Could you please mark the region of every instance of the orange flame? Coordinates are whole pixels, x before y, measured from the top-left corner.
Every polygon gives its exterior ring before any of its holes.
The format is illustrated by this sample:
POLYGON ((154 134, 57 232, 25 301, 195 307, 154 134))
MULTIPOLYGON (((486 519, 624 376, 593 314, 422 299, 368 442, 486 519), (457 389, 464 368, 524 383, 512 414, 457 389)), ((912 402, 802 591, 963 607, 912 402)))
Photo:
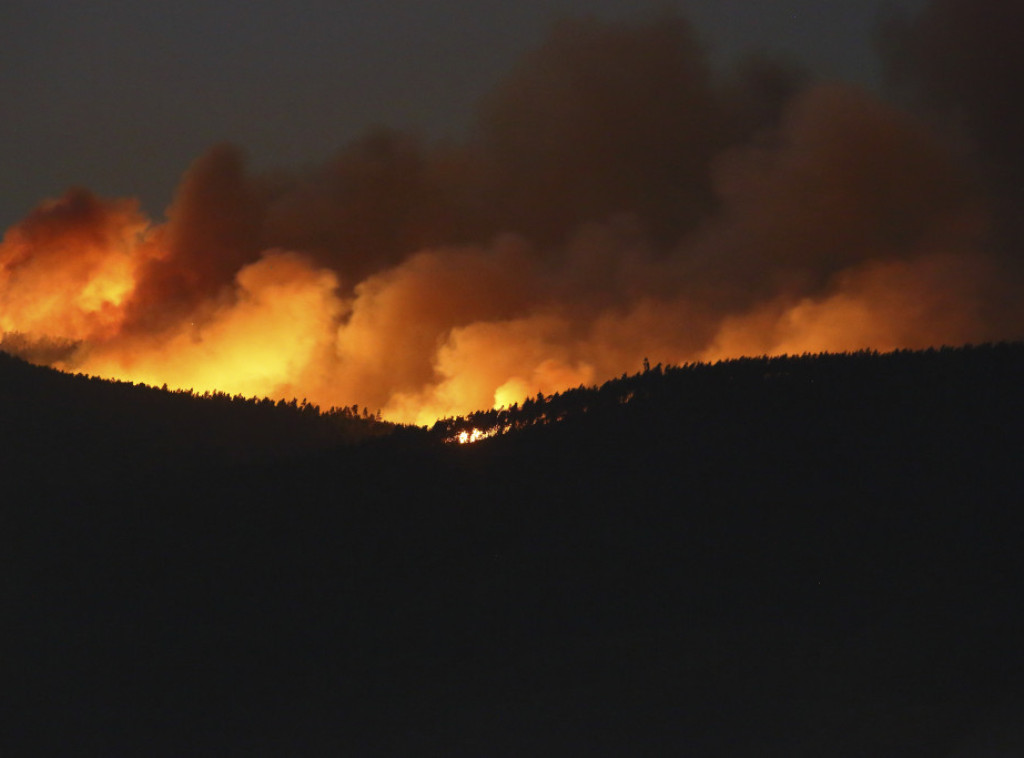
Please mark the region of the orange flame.
POLYGON ((496 435, 496 430, 481 430, 475 427, 471 430, 465 430, 459 433, 452 441, 462 444, 471 444, 496 435))
POLYGON ((0 333, 19 332, 35 336, 73 340, 103 339, 116 333, 123 318, 124 307, 133 290, 137 268, 153 252, 150 246, 149 225, 136 209, 135 203, 126 201, 103 204, 83 190, 72 190, 62 199, 43 204, 21 224, 8 231, 0 245, 0 333))
MULTIPOLYGON (((773 143, 723 149, 710 167, 722 207, 670 244, 650 242, 643 232, 643 219, 612 214, 579 224, 576 209, 565 222, 565 242, 541 244, 499 229, 477 234, 486 244, 415 244, 366 229, 351 237, 335 224, 333 207, 349 197, 324 175, 285 191, 264 179, 247 177, 237 156, 222 147, 200 160, 188 175, 165 224, 152 224, 130 200, 103 201, 80 189, 43 205, 6 233, 0 248, 0 345, 63 369, 168 387, 276 398, 303 397, 322 407, 361 405, 395 421, 422 424, 488 407, 500 407, 638 370, 644 358, 671 363, 770 353, 912 347, 1021 336, 1022 313, 1005 307, 997 296, 1012 271, 986 251, 987 214, 950 153, 912 118, 849 88, 830 86, 806 91, 789 109, 773 143), (42 348, 55 342, 64 346, 56 358, 42 348)), ((398 201, 380 190, 371 162, 368 194, 385 220, 398 201)), ((426 214, 432 203, 405 193, 406 217, 426 214)), ((472 225, 452 222, 452 238, 466 238, 472 225)))

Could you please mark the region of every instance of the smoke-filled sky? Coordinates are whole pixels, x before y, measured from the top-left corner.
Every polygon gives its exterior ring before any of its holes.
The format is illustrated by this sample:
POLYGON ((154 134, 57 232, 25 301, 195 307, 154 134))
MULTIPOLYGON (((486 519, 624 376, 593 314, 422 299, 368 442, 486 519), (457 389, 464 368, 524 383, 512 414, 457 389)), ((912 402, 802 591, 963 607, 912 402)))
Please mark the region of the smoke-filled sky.
POLYGON ((766 353, 928 346, 1024 336, 1020 297, 1024 161, 1021 150, 1024 4, 1017 0, 949 0, 896 4, 822 2, 631 4, 605 3, 392 3, 383 11, 337 3, 5 3, 0 17, 8 38, 0 50, 4 103, 0 211, 8 228, 0 249, 0 347, 61 368, 170 386, 380 408, 389 419, 420 422, 637 371, 644 357, 670 363, 766 353))
MULTIPOLYGON (((764 49, 790 56, 824 75, 873 82, 879 68, 868 38, 884 0, 781 0, 765 3, 748 0, 516 0, 398 0, 370 3, 312 0, 177 0, 173 2, 131 2, 127 0, 6 0, 0 4, 0 93, 5 111, 0 123, 0 222, 6 229, 38 201, 74 185, 85 185, 102 194, 140 196, 148 213, 162 215, 179 176, 199 153, 218 141, 238 144, 259 168, 320 162, 374 124, 435 137, 462 137, 472 126, 477 102, 525 53, 539 45, 557 18, 590 15, 605 19, 644 17, 676 7, 695 23, 710 54, 721 63, 750 50, 764 49)), ((924 0, 899 0, 895 7, 917 8, 924 0)))

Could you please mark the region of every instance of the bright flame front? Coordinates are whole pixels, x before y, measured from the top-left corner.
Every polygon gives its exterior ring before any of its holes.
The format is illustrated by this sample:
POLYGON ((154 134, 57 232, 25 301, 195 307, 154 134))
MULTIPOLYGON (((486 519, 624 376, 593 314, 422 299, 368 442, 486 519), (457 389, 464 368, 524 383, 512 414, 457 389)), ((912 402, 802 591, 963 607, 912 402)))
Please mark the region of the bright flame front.
POLYGON ((464 430, 455 437, 454 441, 460 444, 470 444, 494 436, 497 431, 493 429, 484 431, 474 427, 472 430, 464 430))

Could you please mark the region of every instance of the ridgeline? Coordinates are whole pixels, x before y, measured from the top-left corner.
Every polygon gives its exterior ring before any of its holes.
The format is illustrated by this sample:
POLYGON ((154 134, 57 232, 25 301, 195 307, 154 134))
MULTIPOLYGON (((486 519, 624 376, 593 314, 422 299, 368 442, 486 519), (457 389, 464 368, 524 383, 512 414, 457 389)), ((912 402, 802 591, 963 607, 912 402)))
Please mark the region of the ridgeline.
POLYGON ((369 413, 223 396, 203 397, 59 374, 0 354, 0 423, 5 685, 0 750, 5 754, 468 756, 577 755, 797 756, 953 755, 982 746, 1011 753, 1024 747, 1024 604, 1024 344, 1002 344, 926 351, 745 359, 716 364, 653 368, 606 383, 418 429, 379 423, 369 413), (448 442, 473 427, 495 435, 468 446, 448 442))

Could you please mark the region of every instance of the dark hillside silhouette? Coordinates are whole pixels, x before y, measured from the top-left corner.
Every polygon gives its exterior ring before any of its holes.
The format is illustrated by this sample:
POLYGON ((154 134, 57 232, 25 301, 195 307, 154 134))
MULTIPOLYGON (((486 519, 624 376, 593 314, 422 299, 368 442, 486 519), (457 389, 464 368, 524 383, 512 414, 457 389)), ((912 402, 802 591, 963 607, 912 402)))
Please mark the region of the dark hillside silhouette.
POLYGON ((5 456, 3 507, 4 707, 3 752, 44 754, 247 755, 931 756, 1020 753, 1024 718, 1024 556, 1024 345, 1005 344, 911 352, 742 359, 713 365, 659 366, 607 383, 440 423, 431 431, 398 427, 356 442, 336 440, 321 425, 342 420, 293 409, 265 408, 271 433, 252 420, 261 406, 72 379, 0 359, 5 456), (462 429, 508 429, 472 445, 445 443, 462 429), (156 446, 142 431, 187 428, 156 446), (49 449, 77 455, 71 479, 49 449), (232 444, 259 456, 209 452, 232 444), (31 459, 18 450, 20 434, 30 434, 31 459), (82 417, 67 399, 81 392, 82 417))
POLYGON ((52 481, 53 466, 94 467, 117 470, 172 469, 195 465, 213 467, 249 460, 293 457, 316 449, 387 433, 395 428, 354 407, 325 409, 294 399, 288 402, 213 393, 195 394, 190 391, 165 391, 142 385, 61 373, 0 352, 0 418, 4 419, 0 436, 6 447, 5 466, 16 472, 21 467, 40 468, 40 473, 52 481))

